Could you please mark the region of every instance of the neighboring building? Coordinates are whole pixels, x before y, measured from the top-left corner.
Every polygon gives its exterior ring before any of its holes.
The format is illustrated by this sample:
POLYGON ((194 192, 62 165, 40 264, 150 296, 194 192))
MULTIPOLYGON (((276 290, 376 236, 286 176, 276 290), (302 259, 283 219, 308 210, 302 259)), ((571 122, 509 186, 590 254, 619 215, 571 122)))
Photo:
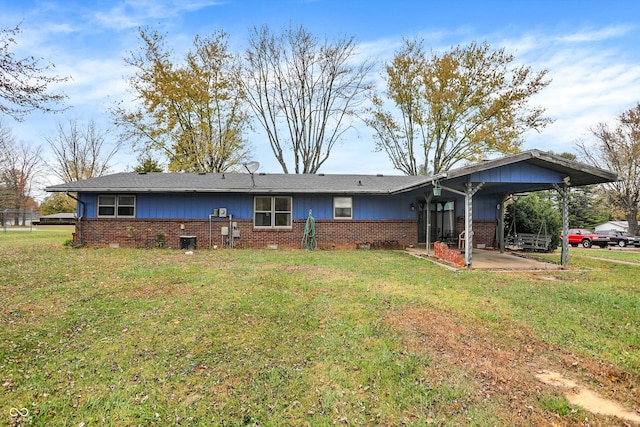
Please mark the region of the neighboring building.
POLYGON ((611 230, 620 231, 624 231, 628 232, 628 221, 609 221, 604 223, 603 223, 596 226, 595 229, 596 232, 602 232, 611 230))
MULTIPOLYGON (((536 150, 470 165, 433 176, 411 176, 296 174, 184 173, 122 173, 47 187, 48 192, 77 192, 78 205, 75 243, 145 247, 157 245, 180 248, 184 238, 191 238, 199 248, 227 246, 247 248, 281 247, 294 248, 300 247, 306 221, 310 213, 315 219, 319 248, 396 247, 428 245, 439 239, 457 245, 459 233, 466 230, 467 244, 504 247, 502 215, 505 200, 510 194, 551 189, 562 191, 567 186, 579 186, 614 181, 618 177, 610 172, 536 150)), ((468 252, 467 265, 471 264, 468 252)))
MULTIPOLYGON (((55 213, 57 214, 52 214, 40 217, 38 224, 43 225, 70 225, 75 224, 76 218, 76 213, 55 213)), ((35 220, 33 224, 36 224, 35 220)))

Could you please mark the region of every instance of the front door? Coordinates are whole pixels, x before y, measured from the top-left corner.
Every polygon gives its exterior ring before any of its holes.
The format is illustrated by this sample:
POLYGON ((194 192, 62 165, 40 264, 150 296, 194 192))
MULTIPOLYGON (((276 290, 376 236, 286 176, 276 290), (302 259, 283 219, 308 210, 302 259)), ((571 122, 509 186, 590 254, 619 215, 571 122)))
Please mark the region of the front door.
POLYGON ((432 245, 434 241, 441 241, 449 243, 457 242, 457 236, 455 212, 455 201, 452 199, 433 199, 429 205, 429 216, 427 213, 427 206, 425 201, 418 202, 418 243, 426 243, 426 233, 429 232, 429 241, 432 245), (427 215, 429 219, 430 224, 427 224, 427 215))

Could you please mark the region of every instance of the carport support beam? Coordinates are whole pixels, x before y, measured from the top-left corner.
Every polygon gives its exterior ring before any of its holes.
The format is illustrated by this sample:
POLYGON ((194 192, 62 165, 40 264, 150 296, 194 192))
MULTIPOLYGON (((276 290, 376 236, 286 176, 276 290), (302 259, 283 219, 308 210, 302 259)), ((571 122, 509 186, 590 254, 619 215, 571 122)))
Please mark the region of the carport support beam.
POLYGON ((431 222, 430 213, 431 209, 430 206, 433 195, 430 193, 425 193, 426 212, 425 213, 425 237, 426 251, 429 255, 430 248, 431 222))
POLYGON ((569 258, 568 253, 569 244, 568 243, 569 216, 568 207, 568 198, 569 188, 565 183, 562 187, 557 184, 553 184, 553 186, 557 192, 561 195, 562 201, 562 234, 561 265, 568 265, 569 258))
POLYGON ((472 267, 472 249, 473 239, 472 214, 473 195, 484 186, 484 182, 481 182, 474 188, 472 183, 469 181, 465 183, 465 191, 463 192, 448 187, 440 184, 440 187, 455 194, 463 195, 465 198, 465 237, 466 241, 465 246, 465 263, 468 269, 472 267))
POLYGON ((504 211, 506 194, 502 193, 498 195, 499 204, 498 202, 497 206, 497 210, 496 217, 498 223, 498 227, 496 232, 497 236, 497 241, 500 254, 504 253, 505 249, 504 221, 504 211))

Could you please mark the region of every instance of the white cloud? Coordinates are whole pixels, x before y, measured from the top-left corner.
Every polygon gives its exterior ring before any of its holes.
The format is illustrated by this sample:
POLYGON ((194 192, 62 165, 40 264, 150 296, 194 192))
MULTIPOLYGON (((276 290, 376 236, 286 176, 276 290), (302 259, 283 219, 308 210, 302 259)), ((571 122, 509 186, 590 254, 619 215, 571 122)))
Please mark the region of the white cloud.
POLYGON ((624 24, 626 25, 613 26, 609 26, 602 28, 583 29, 570 34, 557 36, 557 40, 563 42, 573 42, 571 43, 580 42, 590 42, 607 40, 612 38, 616 38, 627 35, 637 27, 633 25, 624 24))
POLYGON ((128 29, 146 25, 156 20, 156 22, 166 20, 179 19, 183 12, 194 12, 209 7, 223 4, 223 2, 211 0, 171 0, 167 1, 155 0, 129 0, 119 2, 107 10, 96 11, 93 15, 93 20, 105 28, 110 28, 118 30, 128 29))
POLYGON ((543 32, 537 30, 520 34, 513 37, 507 37, 503 34, 498 46, 505 46, 506 50, 515 54, 518 63, 531 66, 534 71, 548 69, 548 78, 552 79, 550 85, 532 99, 532 104, 546 108, 546 116, 556 121, 539 133, 528 132, 523 149, 534 148, 559 152, 575 152, 575 141, 591 138, 589 129, 599 122, 611 122, 623 111, 635 105, 640 99, 640 64, 635 50, 628 50, 628 38, 636 27, 628 25, 621 25, 571 31, 543 32), (623 40, 610 41, 619 38, 623 40))

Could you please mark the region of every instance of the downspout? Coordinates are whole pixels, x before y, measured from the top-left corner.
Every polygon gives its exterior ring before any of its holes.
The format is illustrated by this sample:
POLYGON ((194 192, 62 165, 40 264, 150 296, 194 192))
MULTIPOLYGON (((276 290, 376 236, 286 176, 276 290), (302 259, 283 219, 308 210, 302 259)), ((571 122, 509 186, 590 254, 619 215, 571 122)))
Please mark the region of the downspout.
POLYGON ((78 236, 80 245, 84 245, 84 241, 82 229, 82 221, 84 214, 86 210, 86 203, 74 196, 68 192, 66 192, 66 195, 71 198, 77 201, 81 206, 80 213, 78 216, 77 220, 77 224, 78 236))

